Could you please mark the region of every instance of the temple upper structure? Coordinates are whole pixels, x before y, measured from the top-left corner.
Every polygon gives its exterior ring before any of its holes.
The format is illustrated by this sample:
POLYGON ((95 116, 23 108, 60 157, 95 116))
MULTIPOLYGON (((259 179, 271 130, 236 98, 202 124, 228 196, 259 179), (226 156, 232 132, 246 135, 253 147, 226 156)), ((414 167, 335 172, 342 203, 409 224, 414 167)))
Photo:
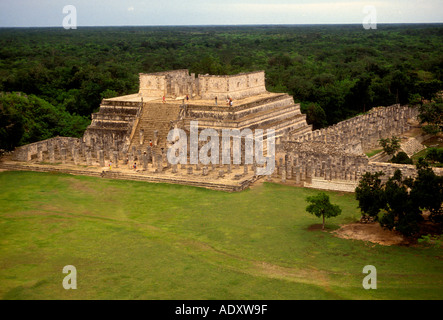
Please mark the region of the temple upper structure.
POLYGON ((191 75, 187 69, 177 70, 147 74, 143 73, 139 73, 139 94, 144 97, 150 98, 157 97, 176 98, 188 95, 191 98, 198 97, 204 100, 209 100, 217 98, 220 99, 240 99, 264 93, 266 92, 264 71, 251 72, 234 75, 198 75, 197 78, 193 72, 191 75))

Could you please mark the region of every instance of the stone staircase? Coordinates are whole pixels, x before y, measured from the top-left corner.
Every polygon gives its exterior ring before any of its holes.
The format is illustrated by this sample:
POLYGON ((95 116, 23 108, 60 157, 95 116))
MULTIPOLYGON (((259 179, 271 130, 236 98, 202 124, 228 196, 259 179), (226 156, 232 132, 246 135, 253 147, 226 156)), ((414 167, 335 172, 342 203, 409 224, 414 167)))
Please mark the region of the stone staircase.
POLYGON ((382 151, 369 158, 369 161, 372 162, 387 162, 393 157, 389 155, 386 152, 382 151))
POLYGON ((114 141, 125 141, 127 136, 132 131, 132 126, 137 118, 141 109, 141 102, 129 101, 108 100, 104 99, 101 104, 98 112, 92 114, 92 119, 91 123, 87 128, 84 135, 84 138, 90 146, 92 138, 93 139, 104 142, 105 140, 108 144, 112 145, 114 141))
POLYGON ((176 103, 163 103, 145 103, 142 110, 141 114, 130 143, 130 151, 134 147, 141 150, 145 150, 149 144, 149 140, 153 140, 153 146, 155 142, 155 131, 158 131, 158 137, 157 146, 162 147, 166 146, 167 138, 172 122, 178 120, 180 109, 180 104, 176 103), (143 132, 141 140, 140 138, 140 132, 143 132))
POLYGON ((416 153, 424 149, 426 149, 426 147, 420 143, 417 139, 413 138, 410 138, 406 141, 401 143, 401 145, 400 149, 402 150, 410 157, 416 153))

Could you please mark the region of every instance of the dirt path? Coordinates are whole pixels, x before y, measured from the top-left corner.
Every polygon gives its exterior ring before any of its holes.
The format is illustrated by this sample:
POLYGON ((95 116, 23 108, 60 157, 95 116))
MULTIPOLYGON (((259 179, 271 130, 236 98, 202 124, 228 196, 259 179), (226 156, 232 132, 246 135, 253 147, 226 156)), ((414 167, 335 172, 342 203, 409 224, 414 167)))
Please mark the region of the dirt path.
POLYGON ((405 240, 402 235, 397 232, 393 231, 386 230, 381 227, 379 223, 370 223, 366 224, 358 223, 351 223, 353 224, 342 225, 340 229, 332 232, 335 236, 346 239, 361 240, 388 246, 393 245, 398 245, 403 244, 405 240))

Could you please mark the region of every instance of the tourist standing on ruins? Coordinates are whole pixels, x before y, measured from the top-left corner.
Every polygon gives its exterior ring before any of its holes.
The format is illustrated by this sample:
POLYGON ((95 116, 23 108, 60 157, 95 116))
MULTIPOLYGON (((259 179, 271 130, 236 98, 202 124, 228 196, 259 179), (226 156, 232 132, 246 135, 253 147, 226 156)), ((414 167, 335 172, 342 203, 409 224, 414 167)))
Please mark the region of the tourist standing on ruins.
POLYGON ((163 96, 162 101, 163 99, 163 103, 165 103, 165 96, 163 96))
POLYGON ((215 97, 215 104, 217 107, 217 97, 215 97))

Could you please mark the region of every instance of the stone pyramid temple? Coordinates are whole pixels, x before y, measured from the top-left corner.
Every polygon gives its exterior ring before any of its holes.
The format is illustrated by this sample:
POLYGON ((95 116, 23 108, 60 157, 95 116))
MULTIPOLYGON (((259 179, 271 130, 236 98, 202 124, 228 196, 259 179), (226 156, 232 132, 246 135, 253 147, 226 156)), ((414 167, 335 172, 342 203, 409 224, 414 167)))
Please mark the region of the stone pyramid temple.
POLYGON ((271 93, 266 90, 264 71, 245 73, 234 75, 194 75, 186 69, 139 75, 139 93, 103 100, 97 113, 92 114, 92 122, 85 132, 83 140, 89 145, 99 144, 105 149, 109 147, 126 152, 130 150, 145 150, 152 143, 153 148, 165 148, 167 144, 167 133, 176 126, 189 132, 190 121, 198 120, 199 130, 210 128, 220 131, 224 129, 274 129, 276 139, 291 131, 291 135, 300 136, 312 131, 312 127, 306 123, 306 116, 300 112, 300 104, 295 104, 292 97, 284 93, 271 93))
MULTIPOLYGON (((214 162, 209 165, 199 160, 194 163, 187 161, 172 164, 167 158, 167 152, 176 142, 167 140, 169 132, 184 134, 190 139, 191 124, 198 123, 199 136, 205 128, 223 137, 224 129, 257 134, 257 128, 267 134, 267 128, 275 131, 275 144, 268 150, 265 135, 262 151, 274 170, 266 176, 267 181, 279 181, 309 188, 353 192, 364 172, 385 172, 385 180, 399 168, 405 177, 414 177, 417 173, 414 165, 396 164, 382 162, 383 153, 368 157, 367 152, 379 148, 379 139, 397 136, 402 139, 402 149, 411 155, 425 147, 420 144, 429 137, 418 134, 417 108, 397 105, 374 108, 363 114, 343 121, 326 128, 313 131, 291 96, 284 93, 272 93, 267 91, 265 85, 265 73, 261 71, 231 75, 194 75, 186 69, 139 75, 139 93, 102 100, 98 113, 92 114, 92 120, 82 138, 56 137, 15 148, 10 160, 0 160, 0 167, 10 170, 26 170, 60 172, 123 179, 182 184, 227 191, 242 191, 264 175, 260 170, 264 165, 258 161, 251 163, 245 160, 246 156, 235 164, 214 162)), ((241 141, 242 152, 253 148, 246 148, 246 134, 241 141)), ((204 148, 207 143, 198 138, 198 146, 204 148)), ((443 175, 443 168, 432 168, 439 175, 443 175)), ((192 157, 189 148, 184 155, 191 161, 192 157)))

